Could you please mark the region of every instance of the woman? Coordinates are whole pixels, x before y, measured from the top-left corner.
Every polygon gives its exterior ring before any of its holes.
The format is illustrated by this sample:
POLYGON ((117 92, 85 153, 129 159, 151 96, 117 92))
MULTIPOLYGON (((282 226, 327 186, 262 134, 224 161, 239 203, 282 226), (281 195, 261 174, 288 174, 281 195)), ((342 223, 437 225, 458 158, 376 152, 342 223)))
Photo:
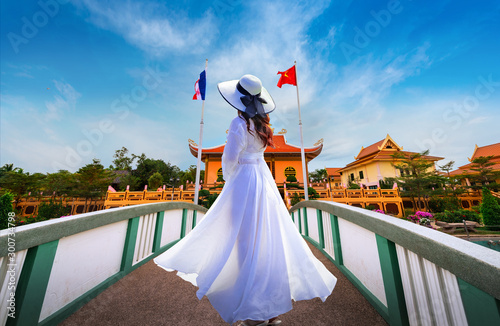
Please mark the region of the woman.
POLYGON ((275 109, 275 102, 256 76, 246 75, 240 79, 221 83, 217 86, 223 98, 238 111, 238 116, 231 122, 222 159, 223 176, 226 182, 222 192, 197 227, 176 245, 154 260, 158 265, 168 270, 179 270, 178 275, 199 287, 197 295, 200 300, 205 294, 224 320, 230 324, 238 320, 244 320, 240 325, 277 325, 282 322, 275 317, 292 309, 292 300, 304 300, 320 297, 323 301, 331 294, 337 279, 316 259, 295 227, 285 206, 263 156, 266 146, 272 145, 272 131, 269 125, 269 113, 275 109))

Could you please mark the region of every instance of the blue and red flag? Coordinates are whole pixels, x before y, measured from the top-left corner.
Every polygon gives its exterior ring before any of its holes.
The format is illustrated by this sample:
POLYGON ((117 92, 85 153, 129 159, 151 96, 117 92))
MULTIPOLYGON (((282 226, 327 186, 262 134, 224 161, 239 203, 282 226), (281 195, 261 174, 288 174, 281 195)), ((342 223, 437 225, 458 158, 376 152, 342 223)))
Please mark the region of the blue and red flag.
POLYGON ((205 100, 206 84, 206 72, 205 70, 200 73, 200 77, 196 82, 194 88, 195 86, 195 93, 193 97, 193 100, 205 100))

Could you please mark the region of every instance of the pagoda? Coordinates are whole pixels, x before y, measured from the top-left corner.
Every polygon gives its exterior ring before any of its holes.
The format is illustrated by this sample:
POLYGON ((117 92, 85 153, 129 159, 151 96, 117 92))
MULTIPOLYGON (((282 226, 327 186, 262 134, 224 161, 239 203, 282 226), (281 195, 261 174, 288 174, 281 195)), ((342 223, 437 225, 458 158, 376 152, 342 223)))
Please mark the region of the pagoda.
MULTIPOLYGON (((289 175, 294 175, 298 183, 303 183, 303 178, 301 156, 301 150, 300 146, 288 144, 285 137, 287 130, 283 129, 281 131, 273 135, 274 148, 269 146, 265 149, 264 158, 274 178, 277 183, 283 183, 289 175)), ((202 148, 202 160, 205 164, 205 171, 204 184, 213 184, 221 181, 222 175, 222 169, 221 160, 225 144, 214 147, 206 148, 202 148)), ((311 147, 304 148, 306 163, 306 173, 308 173, 307 163, 308 163, 319 155, 323 148, 323 139, 320 139, 311 147)), ((197 158, 198 146, 191 138, 189 141, 189 148, 193 156, 197 158)))
MULTIPOLYGON (((365 148, 363 146, 356 157, 353 158, 356 160, 348 164, 343 168, 335 171, 341 175, 341 182, 346 187, 351 181, 359 185, 368 189, 376 189, 380 186, 379 181, 389 177, 398 177, 404 173, 408 173, 408 171, 400 171, 395 168, 393 163, 398 160, 392 156, 397 152, 406 156, 416 154, 415 152, 403 151, 403 147, 398 145, 387 133, 387 137, 365 148)), ((442 157, 423 155, 423 159, 434 163, 429 169, 435 171, 435 162, 445 158, 442 157)))
MULTIPOLYGON (((469 175, 478 174, 477 168, 478 164, 473 163, 473 161, 479 158, 484 157, 490 157, 489 163, 492 165, 487 166, 487 169, 499 173, 500 171, 500 143, 497 143, 489 145, 479 147, 476 143, 474 151, 471 157, 472 158, 468 158, 469 163, 458 168, 450 173, 451 176, 459 176, 463 175, 466 177, 461 179, 464 186, 471 186, 471 180, 469 180, 469 175)), ((494 182, 500 184, 500 177, 494 182)))

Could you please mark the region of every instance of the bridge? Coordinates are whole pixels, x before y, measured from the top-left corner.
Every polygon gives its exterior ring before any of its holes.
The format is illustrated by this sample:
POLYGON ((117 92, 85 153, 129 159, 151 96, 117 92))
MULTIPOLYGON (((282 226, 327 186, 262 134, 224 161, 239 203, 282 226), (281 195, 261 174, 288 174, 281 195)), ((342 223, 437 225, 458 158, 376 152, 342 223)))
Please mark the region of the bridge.
MULTIPOLYGON (((0 231, 0 259, 1 299, 0 325, 138 325, 165 325, 188 324, 225 325, 205 298, 197 302, 194 286, 155 266, 151 259, 168 249, 192 230, 203 219, 206 209, 188 202, 161 202, 117 208, 71 216, 0 231)), ((284 325, 500 325, 500 253, 455 237, 396 218, 355 207, 328 201, 303 201, 290 208, 290 217, 315 254, 339 280, 337 287, 324 304, 319 299, 294 303, 294 309, 283 317, 284 325)))

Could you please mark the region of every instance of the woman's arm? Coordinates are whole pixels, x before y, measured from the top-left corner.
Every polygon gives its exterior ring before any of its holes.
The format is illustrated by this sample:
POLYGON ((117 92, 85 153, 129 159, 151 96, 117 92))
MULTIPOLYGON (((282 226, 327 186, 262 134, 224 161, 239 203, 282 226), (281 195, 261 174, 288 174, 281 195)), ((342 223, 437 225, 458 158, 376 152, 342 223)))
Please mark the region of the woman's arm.
POLYGON ((223 179, 227 182, 234 172, 238 164, 238 159, 241 152, 245 149, 246 145, 246 133, 247 135, 246 125, 245 121, 239 117, 236 117, 231 123, 227 136, 227 140, 222 157, 222 161, 223 179))

